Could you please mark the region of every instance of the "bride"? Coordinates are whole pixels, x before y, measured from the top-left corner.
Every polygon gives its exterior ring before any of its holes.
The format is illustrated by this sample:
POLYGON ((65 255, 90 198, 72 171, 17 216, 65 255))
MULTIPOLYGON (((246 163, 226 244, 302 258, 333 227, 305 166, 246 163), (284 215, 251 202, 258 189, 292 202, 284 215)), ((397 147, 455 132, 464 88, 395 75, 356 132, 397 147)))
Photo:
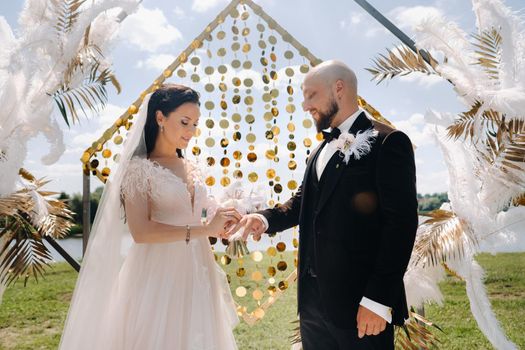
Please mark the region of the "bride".
POLYGON ((187 87, 166 83, 145 99, 128 136, 113 179, 107 183, 101 200, 82 267, 73 296, 59 349, 70 350, 89 349, 114 350, 215 349, 220 350, 237 349, 232 330, 238 322, 236 311, 225 274, 215 261, 208 238, 212 236, 222 238, 229 226, 240 221, 240 215, 234 208, 220 208, 207 193, 197 165, 183 158, 182 150, 186 148, 194 134, 200 114, 198 93, 187 87), (201 224, 201 214, 204 209, 211 221, 201 224))

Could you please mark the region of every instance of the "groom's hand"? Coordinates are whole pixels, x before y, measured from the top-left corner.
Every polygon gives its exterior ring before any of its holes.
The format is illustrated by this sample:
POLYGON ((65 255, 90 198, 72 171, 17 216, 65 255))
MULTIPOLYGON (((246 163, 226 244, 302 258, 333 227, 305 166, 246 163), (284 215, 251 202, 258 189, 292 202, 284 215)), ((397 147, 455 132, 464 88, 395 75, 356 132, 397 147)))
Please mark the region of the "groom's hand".
POLYGON ((248 214, 243 216, 239 223, 232 228, 233 229, 228 230, 227 235, 229 236, 235 233, 241 228, 243 228, 243 233, 242 238, 245 242, 250 234, 253 234, 254 240, 258 241, 265 230, 265 226, 263 222, 257 214, 248 214))
POLYGON ((362 338, 366 335, 377 335, 384 331, 386 327, 386 320, 380 316, 371 311, 365 307, 360 305, 358 311, 357 315, 357 319, 358 337, 362 338))
POLYGON ((227 239, 229 236, 225 235, 227 231, 237 224, 238 224, 242 217, 240 213, 236 209, 232 207, 228 207, 226 208, 218 208, 212 220, 207 224, 207 228, 210 233, 210 236, 227 239))

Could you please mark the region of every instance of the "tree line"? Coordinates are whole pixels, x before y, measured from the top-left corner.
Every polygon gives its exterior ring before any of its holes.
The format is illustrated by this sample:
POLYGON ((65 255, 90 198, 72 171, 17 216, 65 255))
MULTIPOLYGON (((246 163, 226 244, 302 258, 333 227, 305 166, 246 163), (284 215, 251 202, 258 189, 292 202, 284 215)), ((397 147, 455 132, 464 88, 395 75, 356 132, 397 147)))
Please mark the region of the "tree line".
MULTIPOLYGON (((82 235, 83 229, 83 214, 82 216, 83 210, 82 195, 81 193, 77 193, 70 195, 62 191, 57 199, 64 200, 68 204, 69 208, 73 213, 74 226, 70 229, 70 236, 75 236, 82 235)), ((93 191, 90 196, 90 221, 92 225, 93 223, 99 203, 103 190, 103 186, 99 186, 93 191)))

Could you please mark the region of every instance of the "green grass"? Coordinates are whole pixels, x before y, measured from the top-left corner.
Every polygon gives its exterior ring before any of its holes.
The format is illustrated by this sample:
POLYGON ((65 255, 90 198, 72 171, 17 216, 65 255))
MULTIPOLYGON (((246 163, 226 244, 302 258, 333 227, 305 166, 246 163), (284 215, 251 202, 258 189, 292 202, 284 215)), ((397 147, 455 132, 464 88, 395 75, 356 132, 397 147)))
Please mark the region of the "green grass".
MULTIPOLYGON (((60 338, 60 334, 66 315, 77 273, 66 264, 55 264, 48 272, 45 279, 37 283, 30 281, 26 287, 20 282, 8 289, 0 306, 0 349, 56 349, 60 338)), ((487 273, 486 286, 496 314, 508 336, 520 348, 525 348, 525 253, 492 255, 485 254, 479 255, 478 260, 487 273)), ((442 342, 441 349, 451 350, 456 349, 466 350, 493 349, 477 327, 471 314, 465 291, 464 283, 450 276, 442 285, 446 300, 444 308, 432 305, 426 307, 427 318, 441 326, 446 333, 439 336, 442 342)), ((263 320, 251 327, 242 322, 234 331, 240 349, 290 349, 288 338, 293 327, 291 323, 296 317, 296 288, 294 284, 270 309, 263 320)), ((228 269, 233 275, 235 266, 231 264, 228 269)), ((268 261, 262 261, 261 266, 265 267, 268 261)), ((251 284, 250 293, 255 286, 251 284)), ((246 265, 254 263, 246 261, 246 265)), ((285 259, 290 262, 291 257, 285 259)))
MULTIPOLYGON (((483 254, 478 256, 477 260, 486 272, 485 284, 495 313, 503 328, 506 335, 521 349, 525 349, 525 253, 503 253, 495 255, 483 254)), ((447 277, 446 281, 441 284, 441 289, 445 296, 445 303, 444 307, 432 305, 426 307, 426 314, 428 318, 443 328, 446 333, 440 337, 442 344, 441 348, 448 350, 472 350, 494 349, 478 328, 476 322, 471 313, 469 304, 465 289, 465 283, 453 277, 447 277)))

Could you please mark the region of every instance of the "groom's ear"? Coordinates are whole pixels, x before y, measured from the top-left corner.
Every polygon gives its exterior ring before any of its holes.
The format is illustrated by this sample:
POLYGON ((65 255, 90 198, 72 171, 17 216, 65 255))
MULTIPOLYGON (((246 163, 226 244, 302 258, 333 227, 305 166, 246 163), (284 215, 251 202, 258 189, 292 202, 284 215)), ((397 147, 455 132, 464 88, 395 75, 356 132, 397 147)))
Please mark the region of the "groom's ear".
POLYGON ((343 94, 344 86, 345 85, 342 79, 338 79, 334 84, 334 95, 338 97, 338 98, 342 98, 343 94))

